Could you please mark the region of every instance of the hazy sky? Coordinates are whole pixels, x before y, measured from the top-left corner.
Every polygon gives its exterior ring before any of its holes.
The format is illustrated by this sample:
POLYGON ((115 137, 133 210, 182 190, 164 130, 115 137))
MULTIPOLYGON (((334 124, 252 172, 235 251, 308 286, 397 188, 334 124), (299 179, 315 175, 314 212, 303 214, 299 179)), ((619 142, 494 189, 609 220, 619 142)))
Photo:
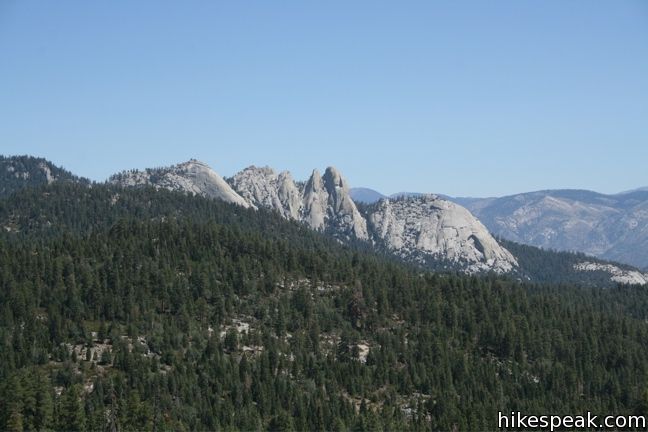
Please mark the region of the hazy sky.
POLYGON ((648 1, 390 1, 202 1, 60 1, 0 0, 0 153, 41 155, 76 173, 99 181, 122 169, 166 165, 196 157, 226 176, 252 164, 290 170, 296 179, 304 179, 314 167, 337 166, 354 186, 372 187, 386 193, 406 190, 477 196, 498 195, 547 188, 587 188, 609 193, 648 185, 648 1))

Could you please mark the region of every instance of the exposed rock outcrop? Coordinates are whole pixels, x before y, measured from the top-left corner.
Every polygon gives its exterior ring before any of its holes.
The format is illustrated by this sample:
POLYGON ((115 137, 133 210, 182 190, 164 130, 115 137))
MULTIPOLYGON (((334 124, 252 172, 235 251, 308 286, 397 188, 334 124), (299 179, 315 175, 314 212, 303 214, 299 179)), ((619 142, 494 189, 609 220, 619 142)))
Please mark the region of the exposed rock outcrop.
POLYGON ((349 188, 343 177, 335 168, 329 167, 323 176, 315 169, 306 183, 301 187, 294 182, 289 172, 285 171, 278 174, 269 167, 258 168, 251 166, 236 174, 230 181, 234 189, 243 197, 255 206, 268 208, 276 211, 286 218, 303 222, 313 229, 318 230, 328 230, 345 237, 367 240, 369 236, 367 231, 366 222, 349 196, 349 188))
POLYGON ((189 161, 169 167, 153 169, 124 171, 111 177, 108 182, 125 187, 150 186, 214 198, 218 199, 245 207, 250 207, 249 203, 233 190, 228 183, 205 163, 193 159, 189 161))
POLYGON ((586 261, 574 265, 574 269, 578 271, 590 272, 597 271, 608 273, 612 281, 623 284, 644 285, 648 284, 648 274, 642 273, 640 271, 628 269, 624 269, 618 266, 611 264, 606 264, 586 261))
POLYGON ((481 223, 463 207, 432 195, 426 195, 421 197, 405 198, 394 200, 383 199, 370 210, 369 219, 376 235, 388 249, 405 259, 420 259, 430 256, 465 264, 465 269, 472 272, 492 270, 499 273, 508 272, 517 266, 517 261, 507 250, 500 246, 481 223))
POLYGON ((226 181, 208 166, 194 159, 171 167, 124 172, 109 178, 111 183, 127 187, 134 187, 147 185, 219 199, 245 207, 273 209, 284 218, 301 222, 315 230, 324 231, 343 241, 357 239, 384 246, 390 251, 405 259, 419 261, 427 259, 440 259, 451 262, 469 272, 485 271, 508 272, 518 265, 515 258, 492 237, 481 223, 462 207, 434 196, 427 196, 383 201, 368 208, 366 216, 361 213, 351 197, 348 183, 339 171, 333 167, 328 167, 322 176, 316 169, 305 183, 295 182, 288 171, 277 173, 272 168, 250 166, 226 181))
POLYGON ((301 203, 301 193, 299 189, 288 171, 284 171, 278 174, 270 167, 260 167, 251 166, 238 173, 230 179, 231 186, 246 200, 250 203, 258 207, 263 207, 273 209, 277 211, 284 217, 288 219, 298 220, 300 215, 301 203))

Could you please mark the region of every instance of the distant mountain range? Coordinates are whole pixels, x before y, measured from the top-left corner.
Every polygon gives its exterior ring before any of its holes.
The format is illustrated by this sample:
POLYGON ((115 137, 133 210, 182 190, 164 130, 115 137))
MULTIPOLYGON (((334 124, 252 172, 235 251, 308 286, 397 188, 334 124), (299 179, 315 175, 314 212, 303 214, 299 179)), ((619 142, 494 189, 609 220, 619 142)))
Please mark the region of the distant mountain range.
MULTIPOLYGON (((352 189, 338 170, 329 166, 322 176, 316 169, 306 181, 294 181, 288 171, 277 172, 271 168, 250 166, 230 178, 223 178, 207 165, 195 159, 169 167, 124 171, 110 177, 106 183, 94 183, 95 187, 101 186, 130 188, 151 187, 218 199, 244 208, 272 210, 283 217, 332 236, 342 242, 361 242, 374 249, 432 269, 458 270, 471 273, 489 271, 514 275, 520 278, 534 280, 584 282, 599 284, 610 282, 648 284, 648 275, 627 266, 577 254, 557 255, 518 245, 524 243, 551 249, 579 251, 612 260, 644 267, 648 191, 637 191, 611 196, 585 191, 546 191, 501 198, 456 198, 405 192, 387 197, 370 189, 352 189), (497 235, 517 243, 496 240, 489 230, 497 235), (553 270, 546 270, 549 262, 553 270)), ((24 157, 0 157, 0 189, 5 197, 24 188, 64 181, 90 185, 91 181, 75 176, 43 159, 24 157)), ((11 220, 0 222, 9 233, 17 229, 11 220)))
MULTIPOLYGON (((494 235, 517 242, 545 248, 566 251, 579 251, 599 258, 621 262, 641 268, 648 268, 648 188, 639 188, 632 191, 611 195, 607 195, 585 190, 549 190, 525 193, 497 198, 482 198, 444 197, 470 210, 494 235)), ((351 194, 356 200, 369 203, 382 193, 374 191, 372 195, 367 194, 367 189, 362 189, 357 195, 354 189, 351 194)))
POLYGON ((626 191, 624 191, 618 194, 625 194, 635 192, 648 191, 648 186, 644 187, 642 187, 626 191))

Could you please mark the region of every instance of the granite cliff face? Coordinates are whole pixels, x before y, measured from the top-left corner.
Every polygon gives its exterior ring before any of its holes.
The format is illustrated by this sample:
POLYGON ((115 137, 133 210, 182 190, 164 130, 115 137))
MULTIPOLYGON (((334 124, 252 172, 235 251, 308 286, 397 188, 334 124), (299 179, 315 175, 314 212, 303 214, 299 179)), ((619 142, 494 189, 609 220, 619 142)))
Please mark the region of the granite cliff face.
POLYGON ((326 230, 348 238, 367 240, 379 245, 407 260, 423 261, 427 258, 439 258, 459 264, 468 272, 483 271, 509 272, 517 266, 515 258, 505 249, 499 245, 482 224, 463 207, 433 196, 426 196, 392 200, 384 199, 379 204, 369 207, 365 216, 361 214, 351 197, 349 186, 339 171, 332 167, 327 168, 323 176, 316 170, 301 187, 292 181, 289 173, 285 172, 278 174, 270 168, 249 167, 234 176, 230 181, 234 189, 243 197, 256 206, 273 209, 287 218, 300 221, 317 230, 326 230))
POLYGON ((351 198, 349 184, 335 167, 328 167, 322 176, 316 169, 305 183, 295 182, 288 171, 278 173, 271 168, 250 166, 226 181, 204 163, 192 160, 172 167, 137 171, 128 171, 112 176, 108 182, 126 187, 134 187, 146 185, 215 198, 246 207, 271 209, 287 219, 301 222, 315 230, 324 231, 343 241, 357 239, 382 247, 404 259, 420 262, 430 259, 440 259, 455 263, 461 268, 469 272, 485 271, 508 272, 518 266, 515 258, 495 241, 482 224, 463 207, 433 196, 386 200, 367 208, 364 216, 351 198))
POLYGON ((468 272, 485 271, 508 272, 517 267, 517 261, 507 250, 500 246, 487 230, 472 214, 462 207, 433 195, 393 200, 384 199, 369 209, 369 221, 377 238, 381 240, 389 250, 406 259, 422 260, 427 256, 441 258, 462 264, 468 272))
POLYGON ((243 198, 248 202, 258 207, 263 207, 273 209, 280 213, 285 219, 299 220, 301 205, 301 192, 292 178, 290 172, 284 171, 278 174, 271 167, 260 167, 251 166, 234 175, 229 181, 234 190, 243 198))
POLYGON ((259 168, 252 166, 240 172, 230 179, 231 186, 243 197, 255 206, 268 208, 276 211, 285 218, 303 222, 313 229, 322 231, 327 230, 345 237, 366 240, 370 237, 367 231, 366 222, 349 196, 348 187, 345 180, 335 168, 329 166, 322 177, 316 169, 304 185, 298 185, 292 178, 289 172, 285 171, 278 174, 272 169, 268 167, 259 168))
MULTIPOLYGON (((323 195, 326 199, 326 213, 329 224, 333 229, 342 231, 351 234, 360 239, 366 240, 369 239, 366 221, 359 211, 349 195, 349 188, 347 182, 335 168, 329 166, 326 170, 322 179, 322 183, 325 191, 323 195)), ((309 192, 308 186, 312 183, 309 181, 306 185, 305 192, 307 196, 309 192)), ((319 174, 315 171, 311 177, 311 180, 319 174)))
MULTIPOLYGON (((548 190, 525 193, 502 197, 476 198, 441 196, 466 208, 474 215, 495 235, 519 243, 558 251, 581 252, 600 259, 619 262, 648 270, 648 188, 644 187, 616 194, 608 195, 585 190, 548 190)), ((371 189, 357 188, 351 190, 351 196, 357 202, 372 204, 380 200, 383 195, 371 189)), ((392 199, 398 196, 416 196, 420 193, 391 194, 392 199)))
POLYGON ((218 199, 245 207, 250 207, 250 204, 233 190, 228 183, 205 163, 193 159, 187 162, 164 168, 125 171, 109 178, 108 183, 126 187, 151 186, 157 188, 172 190, 218 199))

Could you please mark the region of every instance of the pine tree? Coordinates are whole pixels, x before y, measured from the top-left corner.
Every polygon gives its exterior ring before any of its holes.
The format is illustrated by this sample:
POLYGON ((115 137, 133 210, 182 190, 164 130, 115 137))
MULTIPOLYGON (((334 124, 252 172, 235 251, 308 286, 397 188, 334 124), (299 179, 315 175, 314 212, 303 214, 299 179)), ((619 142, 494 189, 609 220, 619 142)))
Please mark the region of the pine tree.
POLYGON ((64 391, 61 397, 58 422, 58 428, 62 430, 73 431, 83 431, 85 427, 85 418, 84 411, 77 385, 73 385, 64 391))

